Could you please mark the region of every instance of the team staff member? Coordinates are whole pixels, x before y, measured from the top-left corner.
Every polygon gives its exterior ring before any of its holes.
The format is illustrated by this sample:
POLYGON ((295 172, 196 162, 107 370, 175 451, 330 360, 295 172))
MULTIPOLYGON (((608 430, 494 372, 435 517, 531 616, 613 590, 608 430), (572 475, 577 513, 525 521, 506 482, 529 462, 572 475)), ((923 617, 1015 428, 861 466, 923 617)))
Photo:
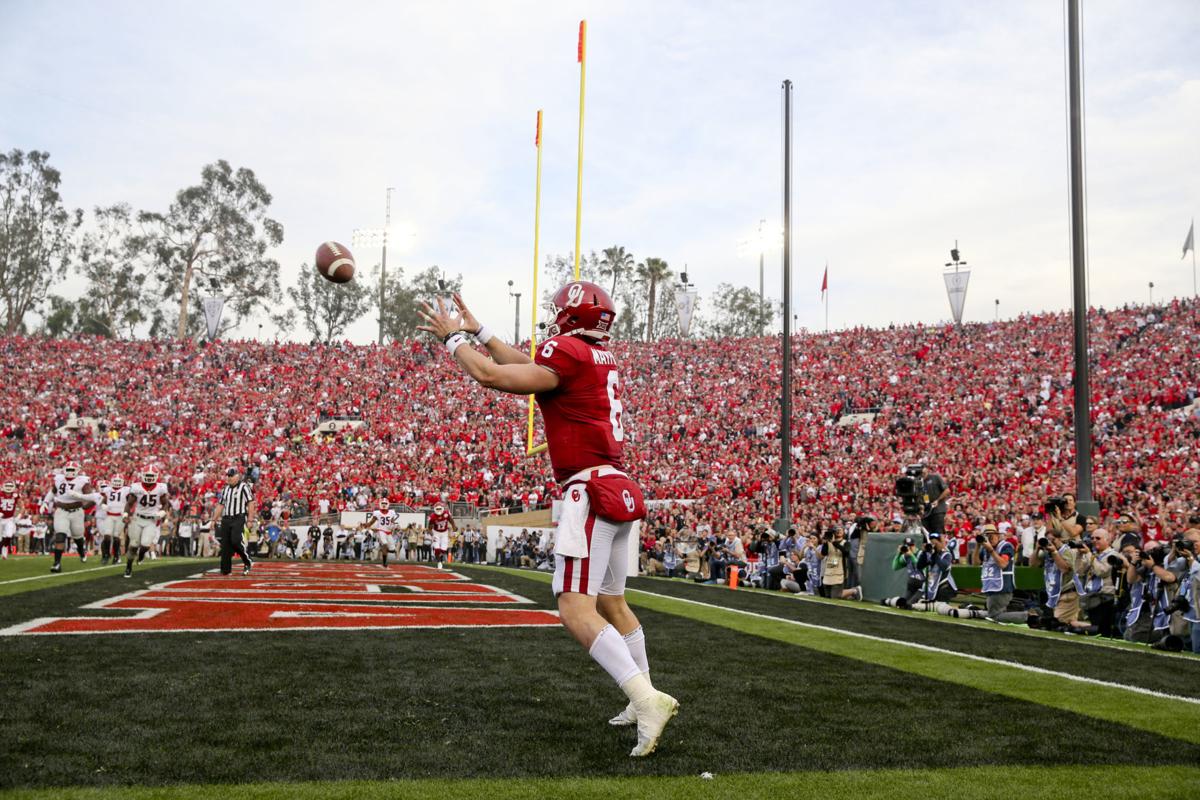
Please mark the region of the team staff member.
POLYGON ((238 469, 230 467, 226 471, 226 486, 221 492, 219 501, 214 511, 213 524, 220 547, 220 571, 224 576, 232 573, 232 557, 235 553, 244 561, 243 576, 250 573, 253 562, 247 554, 243 544, 243 534, 247 518, 253 519, 256 512, 256 503, 253 497, 252 484, 244 479, 243 475, 238 469))
POLYGON ((925 493, 926 505, 926 513, 922 520, 923 525, 927 532, 945 536, 945 519, 948 509, 949 488, 944 478, 940 474, 927 470, 922 475, 925 493))

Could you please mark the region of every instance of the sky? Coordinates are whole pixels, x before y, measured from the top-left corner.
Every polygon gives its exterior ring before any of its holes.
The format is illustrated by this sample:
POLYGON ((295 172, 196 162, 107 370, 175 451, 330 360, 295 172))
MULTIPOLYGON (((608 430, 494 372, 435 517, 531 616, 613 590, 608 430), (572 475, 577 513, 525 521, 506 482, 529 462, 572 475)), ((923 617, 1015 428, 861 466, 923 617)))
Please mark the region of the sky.
MULTIPOLYGON (((545 109, 541 255, 569 253, 574 243, 579 71, 576 59, 577 21, 587 18, 589 34, 583 179, 582 251, 622 245, 639 260, 652 255, 689 274, 704 305, 720 283, 758 287, 758 220, 777 230, 782 218, 782 80, 793 80, 793 304, 800 327, 824 329, 821 276, 828 262, 830 327, 944 321, 951 316, 941 274, 955 240, 972 271, 964 321, 1010 318, 1024 312, 1067 309, 1071 304, 1064 5, 1053 0, 999 1, 577 2, 105 2, 0 0, 0 149, 46 150, 62 173, 65 204, 86 209, 118 202, 164 211, 177 190, 197 182, 203 165, 221 159, 253 169, 274 197, 271 214, 284 226, 282 282, 291 286, 322 240, 350 241, 354 229, 383 226, 386 187, 392 187, 392 222, 412 232, 404 247, 389 248, 389 268, 411 272, 433 264, 463 276, 467 303, 494 329, 511 336, 514 307, 506 281, 522 292, 522 328, 528 322, 532 272, 536 109, 545 109)), ((1189 223, 1200 210, 1200 9, 1196 0, 1086 0, 1084 26, 1090 292, 1095 306, 1144 301, 1193 294, 1192 260, 1180 258, 1189 223)), ((767 296, 781 298, 781 255, 773 245, 764 258, 767 296)), ((376 325, 369 314, 349 330, 352 341, 371 341, 376 325)), ((361 276, 379 259, 377 248, 356 251, 361 276)), ((239 333, 257 335, 252 320, 239 333)))

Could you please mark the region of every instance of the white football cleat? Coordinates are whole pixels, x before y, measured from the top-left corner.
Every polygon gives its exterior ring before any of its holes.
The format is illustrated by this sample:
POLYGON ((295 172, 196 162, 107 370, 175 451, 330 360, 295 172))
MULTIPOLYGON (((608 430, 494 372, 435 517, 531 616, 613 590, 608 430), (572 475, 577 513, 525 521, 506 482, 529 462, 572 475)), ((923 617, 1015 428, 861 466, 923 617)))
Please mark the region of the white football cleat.
POLYGON ((610 719, 608 722, 611 726, 623 727, 636 724, 637 720, 637 713, 633 702, 631 701, 622 712, 610 719))
POLYGON ((676 699, 665 693, 656 691, 653 695, 638 703, 635 709, 637 719, 638 743, 629 754, 633 757, 643 757, 652 754, 655 750, 666 726, 679 710, 679 704, 676 699))

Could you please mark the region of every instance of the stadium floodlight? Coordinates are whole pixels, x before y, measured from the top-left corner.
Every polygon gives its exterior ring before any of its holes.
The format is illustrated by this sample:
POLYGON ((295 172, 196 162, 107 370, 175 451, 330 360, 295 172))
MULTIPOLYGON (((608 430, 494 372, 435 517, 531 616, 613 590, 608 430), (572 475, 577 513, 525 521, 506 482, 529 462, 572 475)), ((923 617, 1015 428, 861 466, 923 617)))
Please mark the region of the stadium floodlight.
POLYGON ((512 288, 514 284, 512 280, 507 281, 509 296, 514 298, 514 329, 513 346, 516 347, 519 341, 519 335, 520 323, 519 318, 521 292, 513 292, 512 288))
MULTIPOLYGON (((738 241, 738 255, 758 254, 759 262, 759 294, 760 306, 765 305, 764 279, 764 269, 765 253, 768 248, 774 250, 783 246, 783 228, 776 226, 768 226, 766 219, 760 219, 756 232, 749 237, 738 241)), ((760 336, 765 332, 760 329, 760 336)))
POLYGON ((382 228, 356 229, 352 232, 352 246, 356 248, 364 247, 369 248, 382 247, 380 281, 378 302, 379 310, 379 321, 378 342, 383 345, 384 337, 384 304, 385 300, 387 248, 390 244, 407 249, 415 237, 415 231, 411 224, 403 223, 393 226, 391 222, 391 197, 394 187, 386 187, 385 224, 382 228))

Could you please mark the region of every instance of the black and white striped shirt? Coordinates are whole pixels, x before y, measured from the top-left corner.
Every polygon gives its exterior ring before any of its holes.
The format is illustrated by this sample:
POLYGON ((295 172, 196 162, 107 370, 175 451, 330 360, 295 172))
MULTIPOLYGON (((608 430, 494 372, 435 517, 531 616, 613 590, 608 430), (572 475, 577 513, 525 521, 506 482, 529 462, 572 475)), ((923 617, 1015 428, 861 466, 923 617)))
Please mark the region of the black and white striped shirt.
POLYGON ((253 500, 253 489, 250 483, 244 480, 234 486, 227 486, 222 490, 220 498, 224 516, 231 516, 246 515, 249 505, 253 500))

